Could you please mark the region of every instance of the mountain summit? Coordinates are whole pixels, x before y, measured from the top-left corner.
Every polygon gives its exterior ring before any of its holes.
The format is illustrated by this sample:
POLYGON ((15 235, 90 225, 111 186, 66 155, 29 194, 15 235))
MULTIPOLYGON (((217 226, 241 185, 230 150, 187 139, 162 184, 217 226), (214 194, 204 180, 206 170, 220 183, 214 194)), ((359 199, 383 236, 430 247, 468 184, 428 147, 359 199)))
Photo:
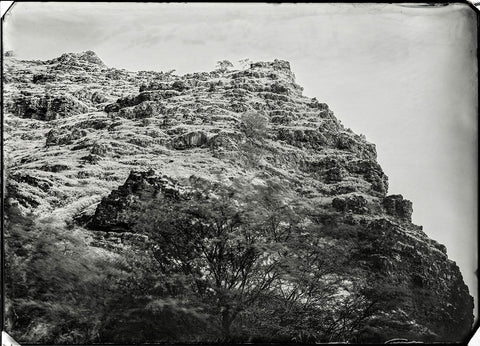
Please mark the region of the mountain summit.
POLYGON ((473 302, 457 265, 447 257, 446 247, 429 238, 411 219, 413 204, 399 195, 388 195, 388 179, 376 159, 375 145, 342 125, 326 103, 304 96, 287 61, 255 62, 242 70, 223 69, 177 76, 170 72, 129 72, 108 67, 91 51, 45 61, 23 61, 5 57, 5 94, 6 238, 8 262, 6 301, 7 331, 20 342, 240 342, 253 341, 310 342, 383 342, 394 338, 445 342, 460 341, 469 333, 473 320, 473 302), (17 238, 37 246, 41 239, 51 239, 42 246, 43 259, 17 245, 17 238), (71 295, 80 297, 72 311, 53 304, 71 295), (27 262, 36 268, 40 262, 42 271, 22 277, 27 262), (54 292, 40 285, 50 279, 59 286, 54 292), (57 327, 65 320, 74 321, 63 329, 57 327), (94 316, 89 320, 81 319, 84 314, 94 316), (76 266, 83 262, 87 271, 76 266))
POLYGON ((104 67, 105 65, 101 59, 99 58, 95 52, 89 50, 84 52, 78 53, 66 53, 57 58, 52 60, 52 62, 70 63, 81 62, 89 63, 98 65, 104 67))

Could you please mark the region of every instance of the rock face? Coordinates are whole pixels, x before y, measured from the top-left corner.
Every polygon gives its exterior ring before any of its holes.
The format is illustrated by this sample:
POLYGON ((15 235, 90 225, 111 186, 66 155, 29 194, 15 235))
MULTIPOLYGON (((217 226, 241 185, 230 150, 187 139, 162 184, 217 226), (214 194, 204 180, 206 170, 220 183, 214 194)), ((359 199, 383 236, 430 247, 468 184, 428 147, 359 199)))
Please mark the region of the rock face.
POLYGON ((387 214, 399 217, 397 218, 408 220, 406 221, 411 221, 411 217, 413 210, 411 202, 403 199, 403 196, 399 195, 390 195, 383 200, 383 204, 386 210, 387 214))
POLYGON ((180 150, 185 149, 196 147, 199 147, 206 144, 208 140, 207 136, 202 131, 197 131, 195 132, 191 132, 180 136, 173 139, 172 144, 173 148, 180 150))
POLYGON ((96 229, 102 229, 110 231, 128 231, 133 224, 135 220, 132 219, 132 211, 142 203, 154 199, 159 198, 159 194, 163 197, 178 198, 180 189, 173 181, 164 176, 156 176, 154 170, 143 172, 136 172, 132 171, 124 184, 112 192, 108 197, 104 198, 97 208, 91 222, 90 227, 96 229))
MULTIPOLYGON (((391 306, 385 306, 371 322, 371 326, 376 328, 376 333, 386 339, 402 336, 426 341, 443 340, 453 341, 467 334, 472 321, 472 300, 458 268, 447 256, 445 247, 430 239, 421 231, 422 227, 410 224, 411 202, 398 195, 389 196, 383 199, 383 204, 369 203, 365 197, 358 195, 350 195, 345 198, 334 198, 332 202, 333 209, 341 214, 329 213, 324 220, 317 221, 329 230, 327 236, 341 241, 342 250, 351 255, 352 266, 362 273, 357 277, 349 275, 348 280, 369 281, 374 282, 378 290, 377 294, 390 294, 386 288, 391 287, 401 288, 406 293, 402 303, 391 306), (372 219, 371 214, 378 214, 372 219)), ((185 187, 154 171, 132 171, 124 184, 102 200, 97 209, 90 225, 92 229, 126 232, 136 223, 135 212, 144 202, 155 200, 162 204, 163 198, 178 199, 187 194, 185 187)), ((366 340, 372 342, 380 340, 374 337, 366 340)))
POLYGON ((14 114, 18 116, 42 120, 48 121, 63 117, 84 113, 89 110, 88 106, 79 101, 74 97, 66 95, 45 95, 47 96, 35 97, 28 97, 22 96, 14 100, 9 106, 10 111, 14 114))
POLYGON ((324 240, 335 241, 349 260, 352 275, 344 279, 364 283, 378 295, 388 296, 390 286, 403 291, 402 302, 391 306, 387 304, 371 320, 364 340, 383 341, 397 337, 428 341, 459 341, 469 332, 473 319, 473 301, 455 263, 448 259, 445 247, 428 238, 421 227, 411 223, 412 203, 399 195, 388 195, 388 179, 377 162, 375 146, 342 125, 325 103, 303 96, 287 61, 255 62, 246 70, 193 73, 182 76, 159 72, 129 72, 106 67, 92 51, 78 54, 65 54, 56 59, 43 62, 20 61, 13 57, 5 57, 5 147, 9 203, 17 203, 25 212, 52 213, 60 210, 67 221, 78 220, 94 231, 127 232, 136 224, 135 211, 148 201, 179 198, 186 190, 191 176, 223 184, 240 177, 258 185, 271 177, 281 178, 283 187, 316 208, 317 216, 308 221, 322 226, 324 240), (249 120, 266 129, 260 134, 246 133, 245 113, 259 114, 249 120), (31 90, 29 95, 21 92, 27 89, 31 90))

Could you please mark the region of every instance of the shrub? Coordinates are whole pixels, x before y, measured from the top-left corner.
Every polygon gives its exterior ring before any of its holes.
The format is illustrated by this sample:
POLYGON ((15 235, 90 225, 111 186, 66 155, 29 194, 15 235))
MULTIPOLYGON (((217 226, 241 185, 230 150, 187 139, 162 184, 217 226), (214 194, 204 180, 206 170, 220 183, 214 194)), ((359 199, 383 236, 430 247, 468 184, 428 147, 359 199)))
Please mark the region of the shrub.
POLYGON ((218 70, 223 73, 230 69, 233 65, 230 61, 226 60, 221 60, 223 61, 217 61, 217 70, 218 70))
POLYGON ((253 140, 258 139, 264 139, 267 133, 268 122, 268 118, 262 114, 250 112, 247 112, 242 115, 241 120, 241 128, 246 137, 253 140))

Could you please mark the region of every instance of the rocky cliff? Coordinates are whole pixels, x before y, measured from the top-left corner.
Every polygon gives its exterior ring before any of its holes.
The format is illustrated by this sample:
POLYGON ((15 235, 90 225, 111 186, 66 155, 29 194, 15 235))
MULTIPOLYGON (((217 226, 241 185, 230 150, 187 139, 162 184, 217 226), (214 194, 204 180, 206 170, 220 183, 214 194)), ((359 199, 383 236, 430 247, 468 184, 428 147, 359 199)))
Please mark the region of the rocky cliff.
POLYGON ((447 258, 446 247, 427 237, 421 227, 411 223, 412 203, 399 195, 388 195, 388 179, 377 162, 375 146, 342 125, 326 104, 303 95, 288 62, 280 60, 253 63, 244 70, 219 70, 178 76, 171 73, 141 71, 137 73, 109 68, 92 52, 65 55, 49 61, 26 61, 4 56, 4 137, 7 205, 14 205, 24 212, 39 216, 54 215, 93 232, 103 239, 98 246, 108 246, 109 241, 120 239, 138 229, 136 211, 145 203, 181 200, 188 191, 192 177, 230 187, 238 178, 247 181, 253 188, 264 186, 267 180, 280 179, 284 188, 314 211, 306 220, 322 230, 316 237, 334 244, 348 262, 349 274, 343 279, 351 283, 341 288, 352 295, 358 283, 391 303, 379 308, 358 331, 357 340, 383 341, 397 337, 426 341, 459 341, 469 332, 473 319, 473 301, 455 263, 447 258))

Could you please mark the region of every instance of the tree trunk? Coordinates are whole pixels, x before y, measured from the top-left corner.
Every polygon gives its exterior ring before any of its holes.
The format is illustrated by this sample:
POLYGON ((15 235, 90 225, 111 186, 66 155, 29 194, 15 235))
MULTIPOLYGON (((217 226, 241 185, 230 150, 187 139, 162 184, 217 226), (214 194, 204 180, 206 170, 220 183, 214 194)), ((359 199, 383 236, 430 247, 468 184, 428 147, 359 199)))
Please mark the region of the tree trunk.
POLYGON ((229 341, 231 337, 230 332, 230 328, 233 320, 229 310, 228 308, 224 308, 222 312, 222 332, 224 340, 225 341, 229 341))

